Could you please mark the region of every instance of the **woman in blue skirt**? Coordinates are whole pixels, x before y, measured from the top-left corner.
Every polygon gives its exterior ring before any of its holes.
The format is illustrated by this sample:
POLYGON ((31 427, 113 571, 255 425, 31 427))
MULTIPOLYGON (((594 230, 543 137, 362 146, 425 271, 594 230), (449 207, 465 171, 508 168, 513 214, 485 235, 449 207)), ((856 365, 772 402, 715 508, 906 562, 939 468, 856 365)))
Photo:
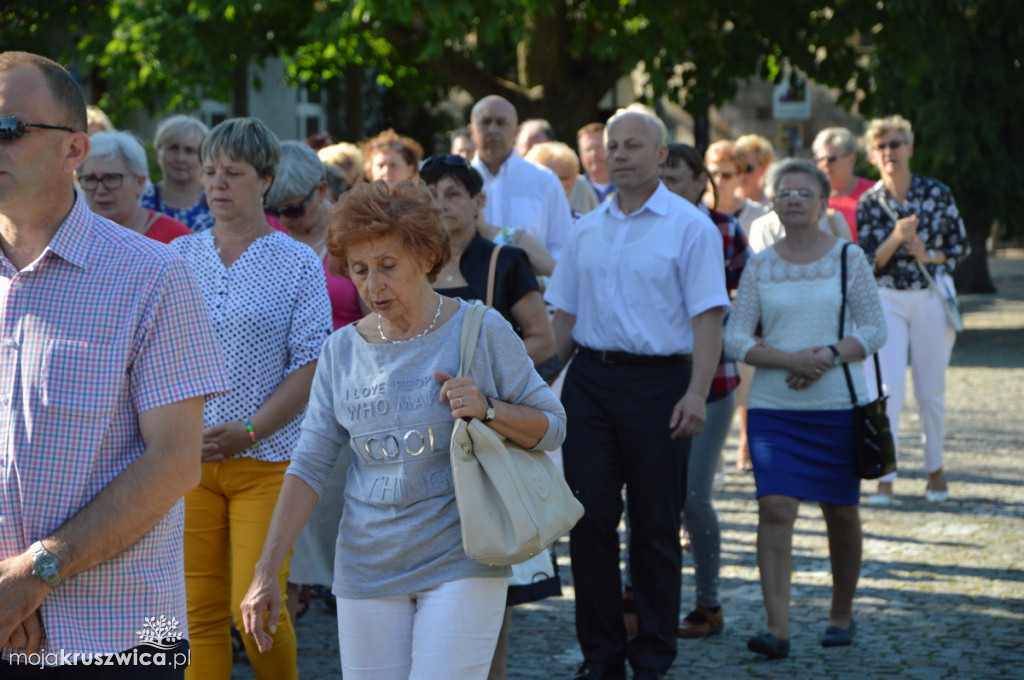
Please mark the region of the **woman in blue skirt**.
POLYGON ((800 500, 818 501, 826 521, 833 576, 833 599, 822 646, 850 645, 856 632, 851 607, 861 567, 862 538, 858 507, 860 482, 855 465, 853 410, 842 364, 849 363, 859 403, 868 401, 861 361, 885 343, 886 328, 874 277, 862 250, 853 244, 847 248, 847 310, 840 340, 841 271, 842 241, 818 229, 817 223, 827 204, 830 188, 827 176, 808 161, 783 161, 773 175, 774 208, 786 232, 783 239, 754 256, 746 266, 725 332, 726 354, 757 367, 749 398, 748 433, 759 506, 757 554, 767 618, 767 632, 749 639, 748 648, 771 658, 784 658, 789 652, 788 626, 791 586, 793 528, 800 500))

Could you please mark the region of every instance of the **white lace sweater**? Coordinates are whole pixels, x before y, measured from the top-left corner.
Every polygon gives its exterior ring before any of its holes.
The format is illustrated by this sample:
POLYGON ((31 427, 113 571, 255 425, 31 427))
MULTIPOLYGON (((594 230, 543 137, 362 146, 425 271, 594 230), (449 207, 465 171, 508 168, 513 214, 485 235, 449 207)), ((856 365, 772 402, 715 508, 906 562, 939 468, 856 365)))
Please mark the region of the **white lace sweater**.
MULTIPOLYGON (((725 331, 725 349, 729 356, 741 361, 755 344, 755 331, 760 321, 765 344, 790 353, 810 347, 834 344, 839 340, 840 280, 840 255, 843 241, 837 241, 833 248, 815 263, 799 265, 784 261, 772 246, 756 254, 746 265, 725 331)), ((759 367, 754 374, 748 407, 793 410, 827 410, 849 408, 852 404, 842 367, 833 367, 807 389, 793 390, 786 385, 787 370, 759 367)), ((843 335, 856 337, 869 356, 882 346, 886 337, 886 328, 874 277, 863 251, 853 244, 847 251, 847 310, 843 335)), ((849 364, 859 404, 868 401, 861 361, 849 364)))

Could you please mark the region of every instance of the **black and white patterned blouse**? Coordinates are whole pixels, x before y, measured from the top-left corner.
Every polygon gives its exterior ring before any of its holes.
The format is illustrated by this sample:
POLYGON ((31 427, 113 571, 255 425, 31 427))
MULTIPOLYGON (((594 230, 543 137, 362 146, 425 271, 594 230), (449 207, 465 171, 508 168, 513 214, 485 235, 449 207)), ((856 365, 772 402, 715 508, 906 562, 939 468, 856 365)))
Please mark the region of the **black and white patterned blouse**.
MULTIPOLYGON (((944 273, 951 273, 958 263, 964 260, 971 251, 965 228, 951 191, 944 183, 913 174, 904 205, 900 206, 879 181, 860 197, 857 209, 858 243, 865 252, 871 264, 875 265, 875 250, 894 230, 895 222, 890 212, 901 218, 916 214, 919 220, 917 231, 927 250, 942 251, 946 257, 945 264, 927 264, 932 277, 944 273), (881 206, 883 201, 890 211, 881 206)), ((905 244, 901 244, 885 266, 874 270, 879 287, 901 290, 927 289, 928 283, 916 265, 916 258, 907 251, 905 244)))
MULTIPOLYGON (((332 319, 322 262, 311 248, 279 232, 257 238, 230 267, 225 267, 217 252, 212 232, 208 230, 201 233, 183 236, 171 243, 190 265, 220 340, 231 382, 231 392, 206 402, 204 410, 204 427, 250 417, 291 372, 317 359, 322 345, 332 330, 332 319)), ((270 462, 288 461, 298 437, 303 414, 300 413, 280 429, 238 455, 270 462)))

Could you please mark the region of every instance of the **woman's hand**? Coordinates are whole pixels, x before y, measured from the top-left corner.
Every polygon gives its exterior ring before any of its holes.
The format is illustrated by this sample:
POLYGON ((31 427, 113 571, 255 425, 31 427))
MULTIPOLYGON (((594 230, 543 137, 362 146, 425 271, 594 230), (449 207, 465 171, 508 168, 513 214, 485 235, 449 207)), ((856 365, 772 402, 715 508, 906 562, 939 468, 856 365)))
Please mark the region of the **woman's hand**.
POLYGON ((442 383, 439 398, 441 402, 448 401, 451 408, 453 418, 463 418, 470 417, 482 420, 486 417, 488 405, 486 397, 482 394, 471 377, 452 378, 449 374, 436 370, 433 374, 435 379, 442 383))
POLYGON ((786 380, 787 385, 794 390, 804 389, 810 386, 828 370, 834 365, 831 352, 826 346, 816 346, 790 354, 789 371, 786 380))
POLYGON ((905 245, 907 252, 918 260, 925 263, 929 262, 930 260, 926 247, 923 241, 916 233, 913 237, 906 241, 905 245))
POLYGON ((894 228, 893 234, 900 242, 907 243, 912 239, 917 237, 917 229, 919 222, 917 215, 915 214, 898 220, 897 221, 894 228))
POLYGON ((255 641, 261 653, 269 651, 273 644, 273 636, 276 632, 282 601, 276 570, 272 572, 263 569, 257 564, 255 575, 247 593, 241 603, 241 609, 245 633, 255 641))
POLYGON ((201 458, 202 462, 223 462, 228 458, 236 455, 251 445, 251 440, 245 425, 242 421, 231 421, 204 428, 201 458))

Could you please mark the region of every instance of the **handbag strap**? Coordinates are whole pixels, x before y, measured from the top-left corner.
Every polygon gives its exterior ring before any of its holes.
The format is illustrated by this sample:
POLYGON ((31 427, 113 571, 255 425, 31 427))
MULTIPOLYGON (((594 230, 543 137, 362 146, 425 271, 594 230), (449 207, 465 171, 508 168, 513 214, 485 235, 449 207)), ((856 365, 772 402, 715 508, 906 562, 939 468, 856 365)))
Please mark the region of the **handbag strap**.
POLYGON ((465 308, 461 330, 460 345, 460 365, 456 377, 462 377, 467 374, 471 365, 477 344, 484 314, 487 308, 477 303, 470 303, 465 308))
MULTIPOLYGON (((931 289, 942 298, 942 292, 938 287, 933 277, 924 264, 916 258, 914 258, 915 263, 931 289)), ((893 220, 894 224, 899 220, 899 216, 895 213, 885 200, 884 195, 879 198, 879 205, 888 216, 893 220)), ((935 265, 938 267, 943 265, 935 265)))
MULTIPOLYGON (((845 313, 847 297, 847 250, 852 244, 848 242, 842 246, 841 255, 841 287, 842 295, 839 322, 839 340, 843 339, 845 323, 845 313)), ((856 394, 848 364, 844 362, 842 365, 852 404, 857 405, 856 394)), ((881 397, 883 390, 880 363, 876 351, 873 355, 877 385, 877 394, 881 397)))
POLYGON ((485 304, 491 308, 493 305, 495 280, 496 276, 496 269, 499 252, 503 246, 500 243, 493 248, 490 260, 488 274, 486 293, 485 304))

